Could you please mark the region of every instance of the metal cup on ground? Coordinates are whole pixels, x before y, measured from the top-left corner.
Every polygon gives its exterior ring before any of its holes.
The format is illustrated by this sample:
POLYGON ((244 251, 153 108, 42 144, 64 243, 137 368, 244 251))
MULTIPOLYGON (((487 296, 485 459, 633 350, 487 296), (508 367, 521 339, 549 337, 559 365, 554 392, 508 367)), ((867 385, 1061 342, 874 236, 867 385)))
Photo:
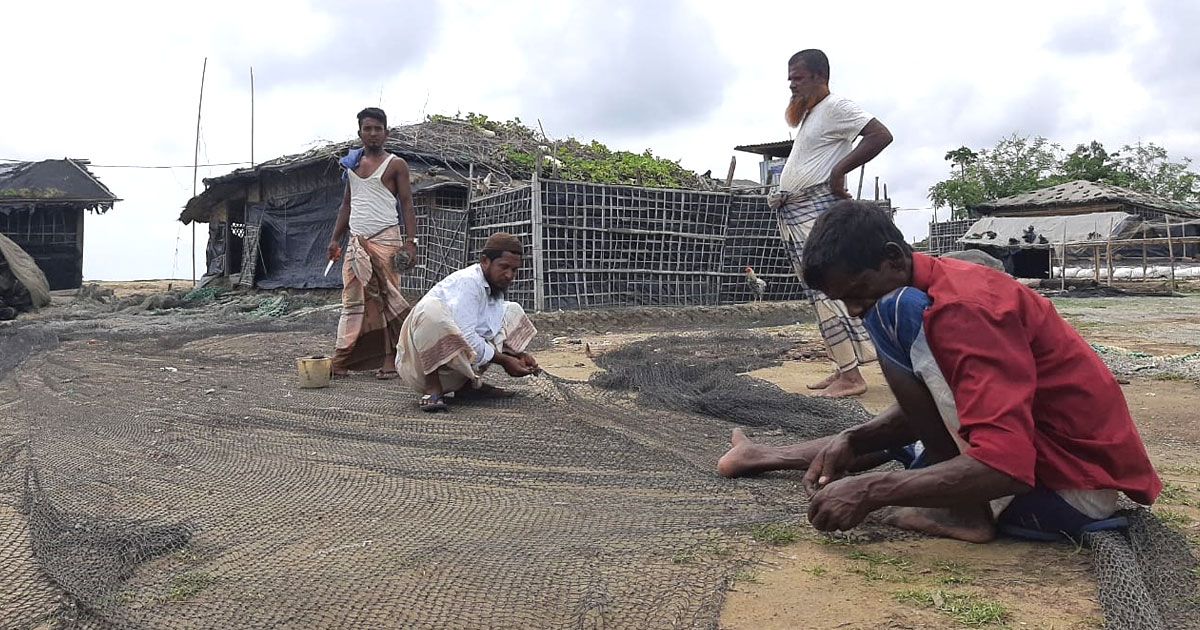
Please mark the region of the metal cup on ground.
POLYGON ((299 378, 299 388, 321 388, 329 386, 332 376, 332 358, 323 356, 297 357, 296 362, 299 378))

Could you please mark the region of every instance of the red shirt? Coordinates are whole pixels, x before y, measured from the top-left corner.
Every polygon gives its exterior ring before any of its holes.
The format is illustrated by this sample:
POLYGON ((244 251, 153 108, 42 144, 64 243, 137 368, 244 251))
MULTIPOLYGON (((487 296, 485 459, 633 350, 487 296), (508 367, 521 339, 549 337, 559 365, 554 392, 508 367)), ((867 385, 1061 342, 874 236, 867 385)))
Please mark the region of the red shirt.
POLYGON ((958 434, 969 444, 965 454, 1030 486, 1038 485, 1051 490, 1118 489, 1140 504, 1151 504, 1163 488, 1131 417, 1120 386, 1098 355, 1059 314, 1049 300, 1006 276, 976 264, 913 253, 913 286, 927 293, 933 304, 924 312, 925 339, 953 393, 961 427, 958 434))

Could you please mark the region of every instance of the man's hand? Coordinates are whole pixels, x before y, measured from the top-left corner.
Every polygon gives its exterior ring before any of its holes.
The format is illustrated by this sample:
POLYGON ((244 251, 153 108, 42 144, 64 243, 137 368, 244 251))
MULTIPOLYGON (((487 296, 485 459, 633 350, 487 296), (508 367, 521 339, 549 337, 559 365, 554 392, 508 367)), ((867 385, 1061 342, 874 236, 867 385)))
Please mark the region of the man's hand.
POLYGON ((508 375, 517 378, 531 375, 533 373, 527 365, 522 360, 517 357, 505 354, 498 354, 497 358, 494 362, 499 362, 508 375))
POLYGON ((869 502, 869 482, 874 475, 868 474, 838 480, 831 483, 812 496, 808 513, 809 521, 815 529, 822 531, 846 531, 852 529, 861 523, 869 513, 878 507, 869 502))
POLYGON ((851 195, 846 188, 845 179, 845 174, 835 169, 831 173, 828 183, 833 196, 840 199, 851 199, 851 195))
POLYGON ((535 375, 540 373, 541 369, 536 360, 530 353, 523 353, 517 356, 531 373, 535 375))
POLYGON ((402 247, 408 257, 410 266, 415 266, 417 263, 417 248, 415 243, 410 240, 406 240, 402 247))
POLYGON ((328 260, 333 261, 339 260, 343 255, 342 249, 337 241, 331 241, 328 246, 328 260))
POLYGON ((834 436, 832 440, 817 454, 809 466, 803 479, 803 484, 808 494, 812 497, 825 486, 843 477, 856 456, 846 432, 842 432, 834 436))

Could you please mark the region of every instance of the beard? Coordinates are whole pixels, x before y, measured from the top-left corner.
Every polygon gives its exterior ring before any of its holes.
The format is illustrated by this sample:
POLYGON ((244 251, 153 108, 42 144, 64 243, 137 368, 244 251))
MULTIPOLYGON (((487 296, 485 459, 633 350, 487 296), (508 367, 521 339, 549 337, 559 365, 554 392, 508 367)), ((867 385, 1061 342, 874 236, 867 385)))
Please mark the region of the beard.
POLYGON ((790 100, 785 111, 785 119, 789 127, 795 128, 799 126, 813 106, 812 98, 793 95, 790 100))

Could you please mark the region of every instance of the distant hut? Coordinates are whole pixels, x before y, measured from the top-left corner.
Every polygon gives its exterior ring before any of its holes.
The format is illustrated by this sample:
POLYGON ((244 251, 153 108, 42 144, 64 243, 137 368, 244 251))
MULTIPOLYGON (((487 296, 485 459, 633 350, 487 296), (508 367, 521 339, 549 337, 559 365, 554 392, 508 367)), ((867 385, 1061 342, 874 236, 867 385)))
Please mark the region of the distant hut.
POLYGON ((45 275, 51 290, 80 288, 82 282, 85 212, 106 213, 119 199, 87 169, 89 160, 64 158, 37 162, 0 163, 0 231, 31 256, 45 275))

